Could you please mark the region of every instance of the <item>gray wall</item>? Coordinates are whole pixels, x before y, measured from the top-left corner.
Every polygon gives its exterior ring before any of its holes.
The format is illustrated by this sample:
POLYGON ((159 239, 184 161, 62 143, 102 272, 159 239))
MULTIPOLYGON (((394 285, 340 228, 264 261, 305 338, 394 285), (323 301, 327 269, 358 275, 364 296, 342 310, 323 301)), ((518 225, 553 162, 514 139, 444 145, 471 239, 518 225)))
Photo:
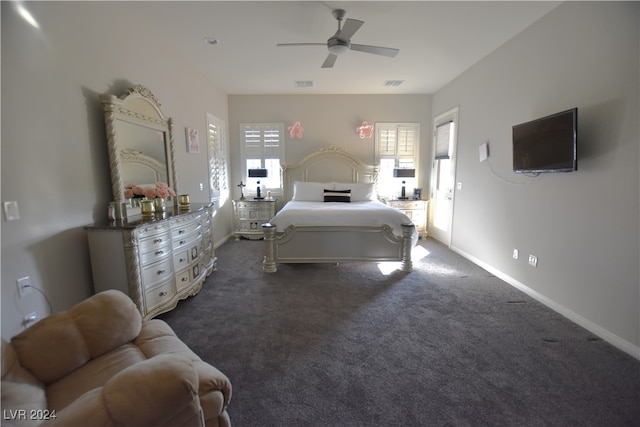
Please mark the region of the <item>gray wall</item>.
POLYGON ((639 251, 639 23, 637 2, 566 2, 490 55, 434 95, 432 109, 436 115, 456 105, 460 107, 457 178, 464 186, 455 195, 453 248, 536 296, 567 316, 638 357, 640 340, 639 251), (579 108, 579 171, 565 174, 548 174, 533 178, 514 174, 511 169, 511 129, 513 125, 573 107, 579 108), (478 162, 478 146, 489 140, 491 164, 478 162), (538 268, 527 266, 528 254, 538 255, 538 268), (512 259, 513 248, 519 248, 521 256, 518 262, 512 259))
MULTIPOLYGON (((240 159, 239 123, 266 122, 282 122, 285 126, 285 163, 291 165, 296 164, 309 154, 328 145, 334 145, 346 150, 365 165, 374 165, 374 139, 360 139, 355 129, 365 120, 372 124, 376 122, 416 122, 421 124, 420 142, 423 149, 419 152, 422 167, 426 171, 429 153, 428 149, 430 130, 430 110, 431 96, 427 95, 259 95, 255 96, 243 95, 229 95, 229 128, 231 145, 231 159, 232 181, 237 185, 242 178, 242 167, 240 159), (303 139, 289 139, 287 128, 296 122, 300 122, 305 130, 303 139)), ((235 197, 239 197, 239 190, 232 184, 235 197)), ((423 178, 428 180, 428 174, 424 173, 423 178)), ((422 181, 425 188, 427 181, 422 181)))
MULTIPOLYGON (((40 29, 33 28, 15 14, 13 2, 2 2, 2 201, 18 201, 21 220, 13 222, 2 221, 2 337, 9 338, 22 329, 20 323, 24 314, 35 312, 41 317, 50 313, 45 299, 37 291, 19 300, 16 296, 16 279, 27 275, 47 295, 54 311, 66 309, 93 293, 87 241, 82 226, 107 217, 106 206, 112 197, 102 110, 98 94, 107 92, 119 95, 134 84, 142 84, 150 88, 158 98, 166 115, 174 118, 179 191, 191 194, 194 201, 208 201, 208 191, 200 192, 198 183, 203 182, 207 190, 207 166, 206 149, 198 155, 186 153, 184 127, 196 127, 204 136, 207 111, 228 122, 226 96, 200 73, 186 64, 179 52, 153 42, 155 29, 141 27, 137 19, 150 5, 119 2, 30 2, 26 4, 40 25, 40 29)), ((228 207, 214 219, 214 232, 217 240, 231 232, 231 211, 228 207)))

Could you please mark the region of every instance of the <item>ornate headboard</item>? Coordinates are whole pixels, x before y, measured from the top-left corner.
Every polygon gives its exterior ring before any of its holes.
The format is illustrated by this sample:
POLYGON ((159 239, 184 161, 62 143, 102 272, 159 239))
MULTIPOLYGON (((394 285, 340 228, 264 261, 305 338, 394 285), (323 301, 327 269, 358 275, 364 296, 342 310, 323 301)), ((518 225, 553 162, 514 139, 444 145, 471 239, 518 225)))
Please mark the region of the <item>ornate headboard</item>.
POLYGON ((335 182, 358 183, 376 183, 377 179, 377 172, 375 167, 363 165, 344 149, 334 146, 327 146, 319 150, 310 154, 297 164, 283 167, 283 172, 284 194, 285 202, 291 200, 293 193, 293 183, 296 181, 315 182, 335 182))
POLYGON ((132 182, 126 182, 125 185, 129 184, 144 185, 155 185, 157 181, 167 182, 166 166, 152 157, 148 156, 141 152, 133 149, 125 149, 121 151, 121 163, 122 175, 127 177, 132 182))

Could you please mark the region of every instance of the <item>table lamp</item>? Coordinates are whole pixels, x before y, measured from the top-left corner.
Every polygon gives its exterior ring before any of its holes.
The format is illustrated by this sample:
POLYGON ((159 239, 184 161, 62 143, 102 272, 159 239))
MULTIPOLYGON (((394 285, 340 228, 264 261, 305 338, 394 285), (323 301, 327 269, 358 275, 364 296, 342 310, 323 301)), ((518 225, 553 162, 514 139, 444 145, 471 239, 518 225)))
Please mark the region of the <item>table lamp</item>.
MULTIPOLYGON (((394 177, 401 178, 415 178, 415 169, 411 168, 395 168, 393 174, 394 177)), ((398 198, 401 200, 407 200, 405 185, 405 180, 402 180, 401 196, 398 198)))
MULTIPOLYGON (((254 169, 249 169, 248 172, 248 176, 251 178, 265 178, 269 175, 267 169, 261 168, 256 168, 254 169)), ((257 193, 256 191, 257 196, 253 198, 256 200, 261 200, 265 198, 261 196, 261 191, 260 182, 258 179, 257 184, 257 193)))

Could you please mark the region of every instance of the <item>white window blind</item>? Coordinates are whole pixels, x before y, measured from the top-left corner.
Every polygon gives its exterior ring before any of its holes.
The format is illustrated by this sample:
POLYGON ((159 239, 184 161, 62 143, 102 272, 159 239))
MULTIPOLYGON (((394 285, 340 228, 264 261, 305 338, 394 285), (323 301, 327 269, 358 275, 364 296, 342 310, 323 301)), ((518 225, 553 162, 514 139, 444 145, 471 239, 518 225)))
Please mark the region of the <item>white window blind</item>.
POLYGON ((450 155, 449 151, 450 149, 451 129, 454 121, 448 121, 437 126, 436 129, 435 142, 436 148, 435 159, 449 159, 450 155))

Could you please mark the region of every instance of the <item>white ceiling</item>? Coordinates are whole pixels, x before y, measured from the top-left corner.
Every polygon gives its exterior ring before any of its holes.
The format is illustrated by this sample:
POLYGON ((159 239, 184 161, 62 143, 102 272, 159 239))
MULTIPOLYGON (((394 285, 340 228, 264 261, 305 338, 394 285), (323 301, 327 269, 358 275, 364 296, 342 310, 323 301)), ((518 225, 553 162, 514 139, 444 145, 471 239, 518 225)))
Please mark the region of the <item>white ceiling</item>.
POLYGON ((201 1, 197 2, 139 2, 144 19, 160 42, 181 52, 187 62, 198 68, 227 94, 428 94, 433 93, 557 6, 559 2, 408 1, 339 2, 327 1, 257 1, 201 1), (351 51, 339 57, 333 69, 320 68, 328 52, 325 46, 276 47, 277 43, 304 42, 324 42, 337 31, 337 22, 330 12, 336 8, 346 9, 348 17, 366 22, 351 39, 353 43, 376 45, 401 49, 399 54, 393 58, 351 51), (294 81, 313 80, 313 88, 296 88, 294 81), (383 87, 384 80, 404 80, 399 87, 383 87), (203 40, 206 36, 218 39, 218 45, 207 45, 203 40))

